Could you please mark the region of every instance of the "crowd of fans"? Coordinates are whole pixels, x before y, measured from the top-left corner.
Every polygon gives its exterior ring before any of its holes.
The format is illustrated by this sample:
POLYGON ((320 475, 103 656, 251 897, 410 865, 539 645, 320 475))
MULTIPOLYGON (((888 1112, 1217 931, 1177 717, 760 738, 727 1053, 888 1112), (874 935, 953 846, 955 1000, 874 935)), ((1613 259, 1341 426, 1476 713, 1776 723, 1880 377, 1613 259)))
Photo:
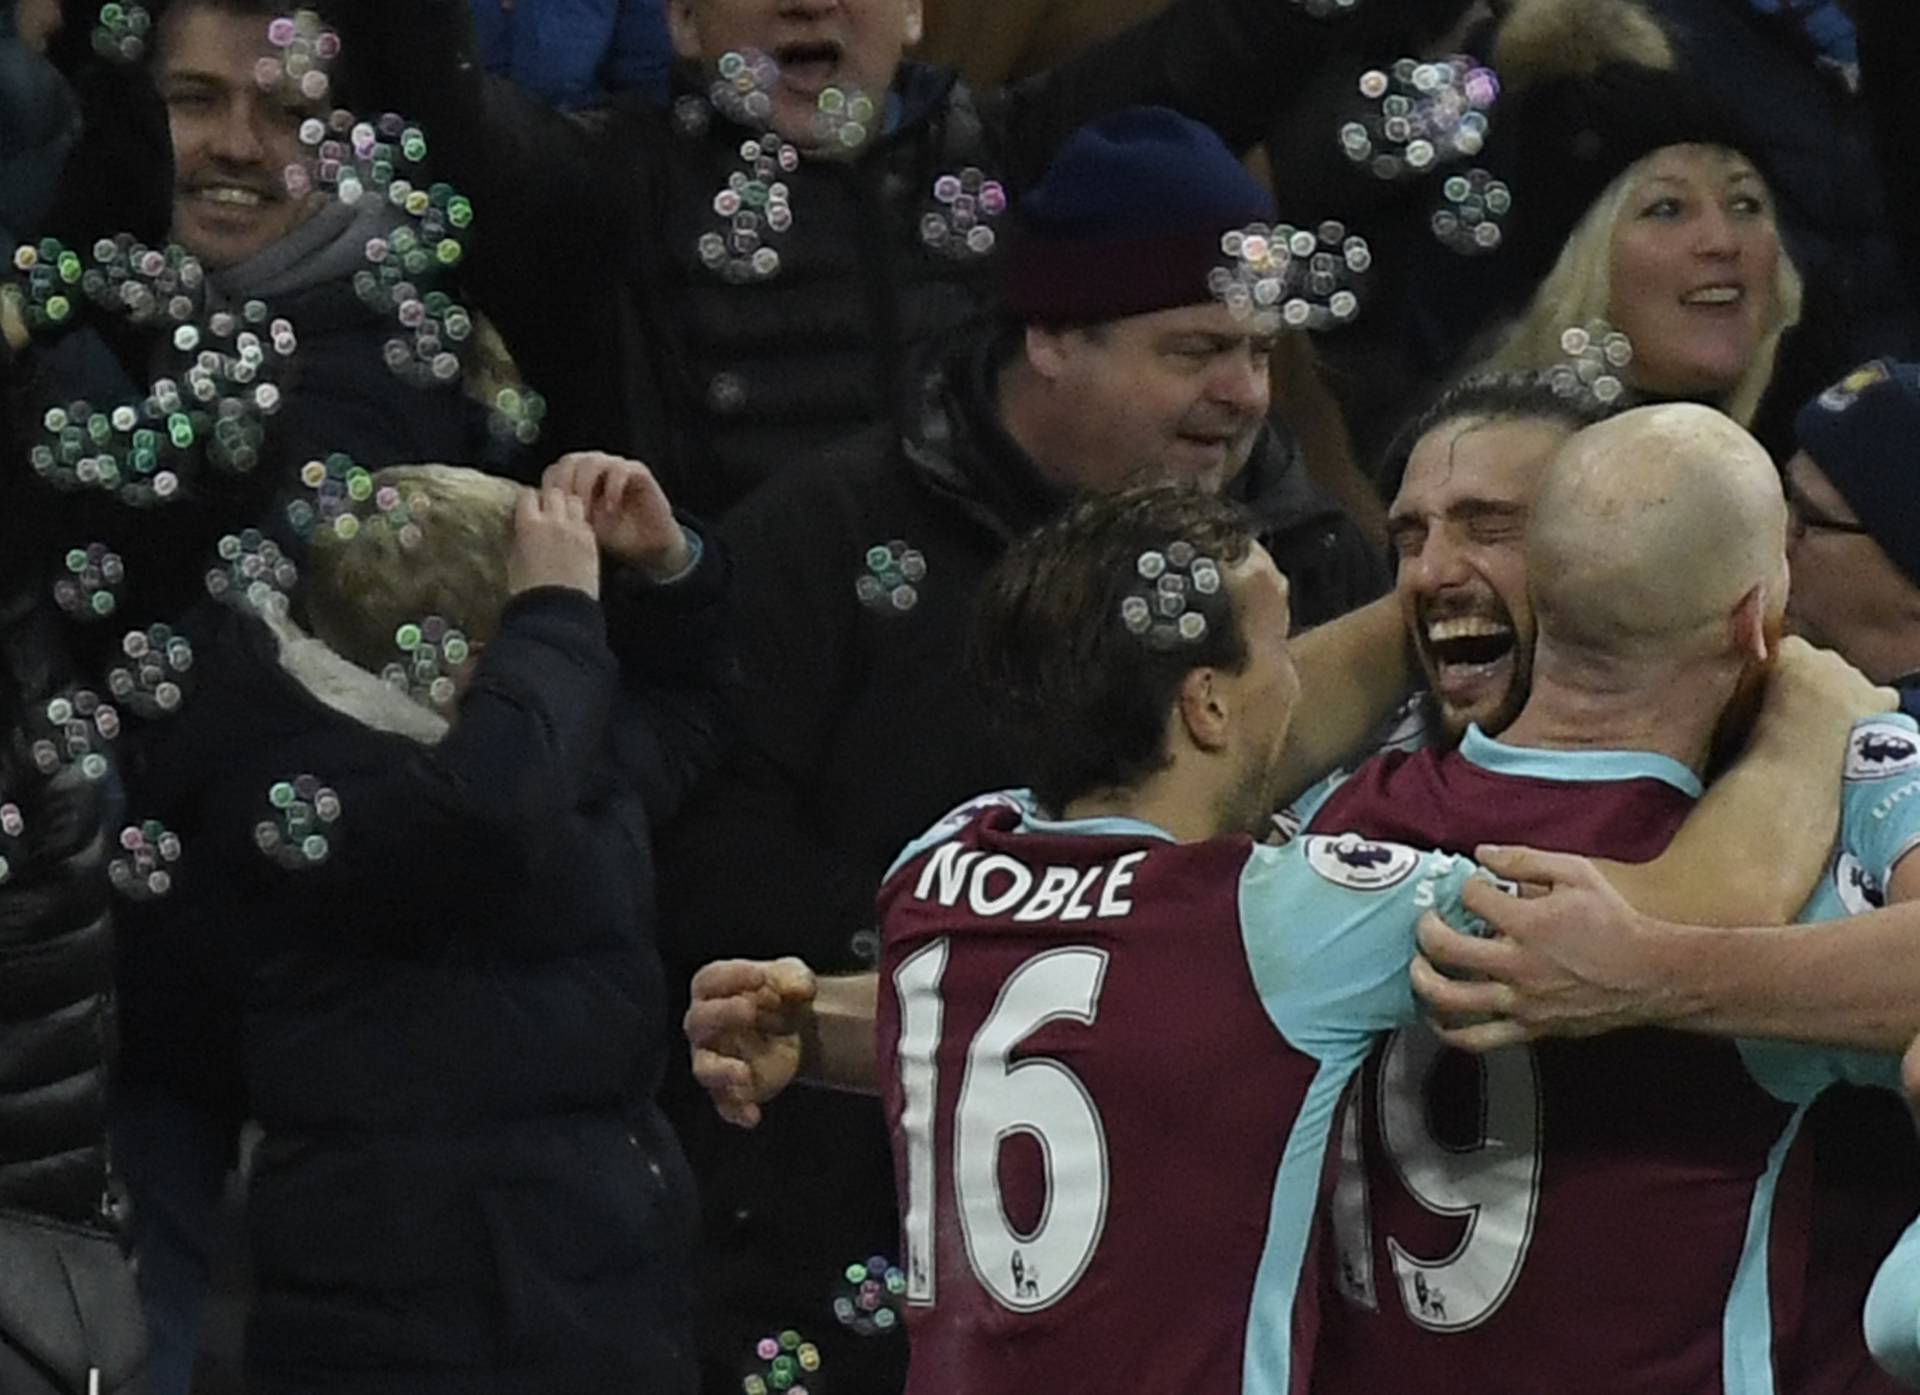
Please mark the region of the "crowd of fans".
MULTIPOLYGON (((1920 1381, 1920 1142, 1896 1086, 1920 1013, 1903 790, 1920 746, 1920 194, 1903 94, 1920 57, 1911 0, 672 0, 0 0, 0 1388, 1 1392, 1017 1391, 1127 1378, 1146 1389, 1864 1395, 1920 1381), (916 1142, 961 1084, 916 1087, 908 982, 954 926, 921 905, 959 846, 1043 879, 1034 903, 976 921, 1048 944, 1046 875, 1157 927, 1109 945, 1133 1043, 1084 1067, 1094 1120, 1153 1182, 1056 1172, 1046 1128, 1014 1119, 987 1155, 992 1237, 916 1142), (1290 877, 1342 834, 1406 882, 1351 872, 1338 895, 1290 877), (1125 900, 1089 837, 1178 843, 1125 900), (1111 1247, 1071 1264, 1057 1238, 1095 1195, 1111 1247), (244 1365, 203 1319, 222 1285, 246 1306, 244 1365)), ((949 1029, 988 1036, 1009 969, 954 951, 949 1029)), ((1019 1040, 1042 1068, 1078 1051, 1051 1016, 1019 1040)), ((950 1060, 1018 1073, 962 1036, 950 1060)))

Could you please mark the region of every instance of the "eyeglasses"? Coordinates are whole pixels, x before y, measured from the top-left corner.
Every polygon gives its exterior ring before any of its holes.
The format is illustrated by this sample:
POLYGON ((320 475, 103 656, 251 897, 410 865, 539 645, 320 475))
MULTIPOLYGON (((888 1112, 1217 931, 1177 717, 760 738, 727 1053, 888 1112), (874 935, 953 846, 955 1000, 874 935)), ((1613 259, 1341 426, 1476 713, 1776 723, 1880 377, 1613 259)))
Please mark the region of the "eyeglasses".
POLYGON ((1817 530, 1839 534, 1870 535, 1870 531, 1864 524, 1838 519, 1821 511, 1789 480, 1784 487, 1789 510, 1791 536, 1797 541, 1812 531, 1817 530))

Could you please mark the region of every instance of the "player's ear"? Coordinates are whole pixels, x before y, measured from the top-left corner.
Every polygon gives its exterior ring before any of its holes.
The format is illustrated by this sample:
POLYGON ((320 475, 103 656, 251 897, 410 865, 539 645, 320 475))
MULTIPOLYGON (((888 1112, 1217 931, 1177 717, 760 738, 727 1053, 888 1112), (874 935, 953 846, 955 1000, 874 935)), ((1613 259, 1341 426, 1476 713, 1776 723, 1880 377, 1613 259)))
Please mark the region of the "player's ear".
POLYGON ((1767 585, 1759 584, 1750 589, 1737 604, 1732 614, 1732 630, 1735 647, 1742 656, 1756 663, 1765 663, 1772 653, 1772 641, 1769 634, 1770 599, 1767 585))
POLYGON ((1225 749, 1228 743, 1229 702, 1218 672, 1210 667, 1199 667, 1189 671, 1181 683, 1177 708, 1178 719, 1191 743, 1203 751, 1216 752, 1225 749))

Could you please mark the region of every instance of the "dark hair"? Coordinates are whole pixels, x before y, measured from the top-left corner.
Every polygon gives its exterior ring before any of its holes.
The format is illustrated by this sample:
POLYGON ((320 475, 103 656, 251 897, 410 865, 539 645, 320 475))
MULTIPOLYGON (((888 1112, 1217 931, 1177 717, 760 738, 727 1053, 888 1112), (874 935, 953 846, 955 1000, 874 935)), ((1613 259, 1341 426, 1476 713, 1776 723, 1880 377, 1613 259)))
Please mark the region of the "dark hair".
MULTIPOLYGON (((208 10, 216 13, 261 19, 263 35, 267 23, 301 9, 314 11, 324 28, 337 30, 333 6, 325 0, 302 0, 297 4, 289 4, 287 0, 166 0, 155 8, 154 32, 149 47, 149 60, 156 70, 167 32, 180 16, 195 10, 208 10)), ((349 71, 352 57, 344 50, 328 65, 332 84, 325 103, 328 108, 352 107, 349 71)))
POLYGON ((1184 639, 1158 610, 1154 627, 1138 633, 1122 616, 1130 596, 1157 603, 1159 582, 1143 574, 1142 556, 1156 553, 1167 574, 1203 572, 1199 559, 1210 559, 1220 571, 1248 558, 1256 539, 1252 520, 1242 509, 1192 487, 1162 485, 1089 498, 1014 545, 988 575, 976 606, 968 659, 997 732, 1043 807, 1057 814, 1071 801, 1096 790, 1130 787, 1168 763, 1165 736, 1168 712, 1185 677, 1198 666, 1240 672, 1249 660, 1248 647, 1227 585, 1187 584, 1182 597, 1184 612, 1204 618, 1203 633, 1184 639), (1180 564, 1182 542, 1193 552, 1190 568, 1180 564))
POLYGON ((1536 421, 1561 425, 1570 433, 1598 424, 1616 413, 1621 406, 1602 402, 1589 393, 1566 394, 1540 373, 1499 373, 1471 376, 1455 384, 1398 433, 1386 453, 1376 479, 1381 498, 1389 502, 1398 494, 1410 457, 1421 439, 1449 421, 1476 419, 1505 422, 1536 421))

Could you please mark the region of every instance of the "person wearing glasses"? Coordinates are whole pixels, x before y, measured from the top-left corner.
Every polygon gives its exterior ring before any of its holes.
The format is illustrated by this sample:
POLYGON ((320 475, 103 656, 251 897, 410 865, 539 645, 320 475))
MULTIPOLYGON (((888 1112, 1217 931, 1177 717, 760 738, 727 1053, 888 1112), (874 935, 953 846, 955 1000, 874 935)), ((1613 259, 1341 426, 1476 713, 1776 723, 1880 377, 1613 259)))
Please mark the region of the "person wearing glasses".
POLYGON ((1784 480, 1791 512, 1790 555, 1793 577, 1789 619, 1808 639, 1835 649, 1874 680, 1900 689, 1904 711, 1920 713, 1920 501, 1913 488, 1920 465, 1920 364, 1875 359, 1808 402, 1796 420, 1798 451, 1784 466, 1784 480))

